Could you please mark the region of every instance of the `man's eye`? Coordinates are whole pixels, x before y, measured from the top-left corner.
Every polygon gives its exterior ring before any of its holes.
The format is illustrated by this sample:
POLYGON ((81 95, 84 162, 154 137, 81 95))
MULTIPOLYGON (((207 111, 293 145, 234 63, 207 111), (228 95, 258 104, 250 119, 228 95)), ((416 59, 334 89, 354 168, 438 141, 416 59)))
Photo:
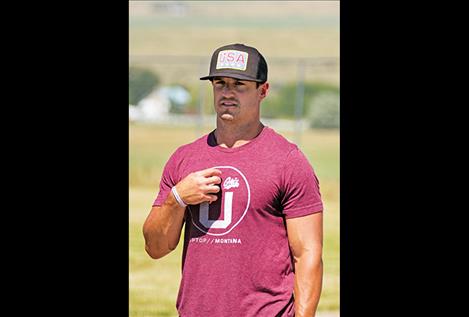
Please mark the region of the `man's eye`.
POLYGON ((241 82, 236 82, 236 85, 240 85, 238 86, 243 85, 245 84, 241 82))

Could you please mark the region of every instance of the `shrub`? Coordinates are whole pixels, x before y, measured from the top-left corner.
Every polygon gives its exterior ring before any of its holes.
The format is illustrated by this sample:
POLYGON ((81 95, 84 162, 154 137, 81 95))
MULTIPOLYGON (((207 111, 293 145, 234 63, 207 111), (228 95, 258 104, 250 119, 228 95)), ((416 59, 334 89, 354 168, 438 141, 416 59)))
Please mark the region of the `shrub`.
POLYGON ((323 92, 312 98, 312 99, 309 105, 310 110, 308 118, 310 119, 310 127, 315 128, 324 128, 328 129, 335 128, 339 128, 339 93, 329 92, 323 92))
MULTIPOLYGON (((271 86, 271 95, 266 98, 262 104, 262 116, 269 118, 288 118, 292 119, 295 118, 295 112, 297 89, 297 82, 292 82, 279 87, 271 86)), ((329 92, 337 94, 339 93, 338 87, 327 83, 316 83, 306 82, 304 85, 304 91, 302 117, 308 116, 310 108, 307 106, 310 105, 313 98, 325 92, 329 92)))

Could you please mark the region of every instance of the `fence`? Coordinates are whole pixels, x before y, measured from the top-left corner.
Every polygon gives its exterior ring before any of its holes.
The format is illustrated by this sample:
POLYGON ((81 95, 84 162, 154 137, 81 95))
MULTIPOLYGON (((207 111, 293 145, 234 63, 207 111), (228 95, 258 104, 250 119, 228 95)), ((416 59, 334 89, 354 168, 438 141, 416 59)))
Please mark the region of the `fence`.
MULTIPOLYGON (((269 121, 271 125, 281 125, 283 129, 295 130, 295 143, 300 144, 302 131, 305 127, 303 116, 303 110, 305 106, 305 82, 326 82, 339 86, 339 63, 338 58, 332 58, 328 57, 320 58, 267 57, 269 71, 270 95, 275 95, 284 84, 294 82, 296 87, 295 99, 284 107, 294 107, 295 120, 269 120, 262 118, 263 122, 269 121)), ((201 128, 213 112, 212 108, 210 88, 206 81, 200 81, 199 78, 206 75, 209 71, 210 55, 205 57, 185 55, 130 55, 129 60, 129 66, 137 66, 150 69, 159 75, 162 85, 179 85, 190 87, 191 95, 197 99, 197 110, 195 116, 189 116, 183 117, 186 121, 192 118, 197 129, 201 128)))

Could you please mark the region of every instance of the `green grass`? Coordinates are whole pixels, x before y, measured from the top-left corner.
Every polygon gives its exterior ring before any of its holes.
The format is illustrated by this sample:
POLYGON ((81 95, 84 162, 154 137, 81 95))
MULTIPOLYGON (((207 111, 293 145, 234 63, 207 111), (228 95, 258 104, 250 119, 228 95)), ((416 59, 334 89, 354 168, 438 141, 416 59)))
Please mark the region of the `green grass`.
MULTIPOLYGON (((129 278, 130 294, 130 316, 134 317, 141 316, 154 317, 161 316, 177 316, 175 303, 179 286, 182 248, 182 239, 176 250, 159 260, 154 260, 149 257, 144 250, 144 242, 142 232, 142 225, 158 192, 158 184, 163 166, 169 156, 178 146, 192 141, 201 134, 213 130, 209 126, 197 134, 194 128, 161 127, 148 125, 139 125, 131 124, 130 128, 130 163, 129 167, 130 179, 129 204, 130 268, 129 278)), ((314 130, 303 133, 301 147, 314 167, 320 181, 321 191, 325 206, 324 217, 324 282, 322 294, 318 309, 320 311, 338 310, 339 306, 339 165, 339 136, 338 131, 314 130)), ((281 133, 291 140, 294 134, 288 133, 281 133)))
MULTIPOLYGON (((194 79, 204 75, 208 68, 210 56, 214 49, 222 45, 232 43, 244 43, 258 48, 266 58, 269 65, 269 81, 283 82, 297 80, 297 66, 294 61, 288 63, 275 61, 275 58, 290 58, 339 57, 339 3, 334 1, 261 2, 242 1, 227 3, 194 1, 187 3, 189 9, 185 15, 172 15, 164 10, 151 10, 152 5, 141 2, 130 3, 129 32, 129 52, 131 56, 138 55, 197 56, 204 57, 205 61, 201 65, 189 63, 183 57, 175 63, 169 64, 163 60, 153 60, 144 65, 159 74, 164 85, 176 81, 186 84, 194 83, 194 79)), ((338 68, 330 69, 308 67, 305 71, 306 80, 319 80, 339 84, 338 68)))
MULTIPOLYGON (((156 28, 139 28, 131 29, 129 34, 130 44, 130 55, 137 55, 200 56, 205 58, 201 65, 189 63, 183 57, 176 63, 167 63, 163 60, 154 59, 143 65, 160 75, 163 84, 168 84, 176 80, 185 84, 191 84, 208 71, 209 60, 213 50, 221 45, 238 42, 253 46, 259 49, 265 57, 269 65, 269 81, 276 82, 293 81, 297 79, 297 66, 294 58, 303 57, 311 58, 318 57, 333 57, 338 59, 339 53, 339 31, 334 29, 301 28, 293 32, 288 29, 260 28, 252 28, 245 32, 239 28, 224 27, 219 29, 215 32, 211 32, 202 27, 187 27, 181 26, 172 28, 167 26, 156 28), (276 60, 276 58, 293 58, 289 63, 276 60)), ((329 69, 308 67, 305 71, 306 80, 318 80, 335 84, 339 83, 338 68, 329 69)))

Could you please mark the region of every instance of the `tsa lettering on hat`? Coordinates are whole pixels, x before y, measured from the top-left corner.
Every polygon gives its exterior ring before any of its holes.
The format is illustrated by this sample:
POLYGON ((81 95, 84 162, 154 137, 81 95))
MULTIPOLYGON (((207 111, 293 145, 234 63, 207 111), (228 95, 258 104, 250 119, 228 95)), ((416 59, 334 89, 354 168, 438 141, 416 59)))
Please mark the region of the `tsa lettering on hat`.
POLYGON ((244 45, 245 44, 229 44, 216 49, 212 55, 209 71, 209 75, 199 79, 204 80, 211 80, 215 77, 229 77, 244 80, 260 82, 267 82, 267 64, 264 57, 262 55, 256 48, 244 45))

